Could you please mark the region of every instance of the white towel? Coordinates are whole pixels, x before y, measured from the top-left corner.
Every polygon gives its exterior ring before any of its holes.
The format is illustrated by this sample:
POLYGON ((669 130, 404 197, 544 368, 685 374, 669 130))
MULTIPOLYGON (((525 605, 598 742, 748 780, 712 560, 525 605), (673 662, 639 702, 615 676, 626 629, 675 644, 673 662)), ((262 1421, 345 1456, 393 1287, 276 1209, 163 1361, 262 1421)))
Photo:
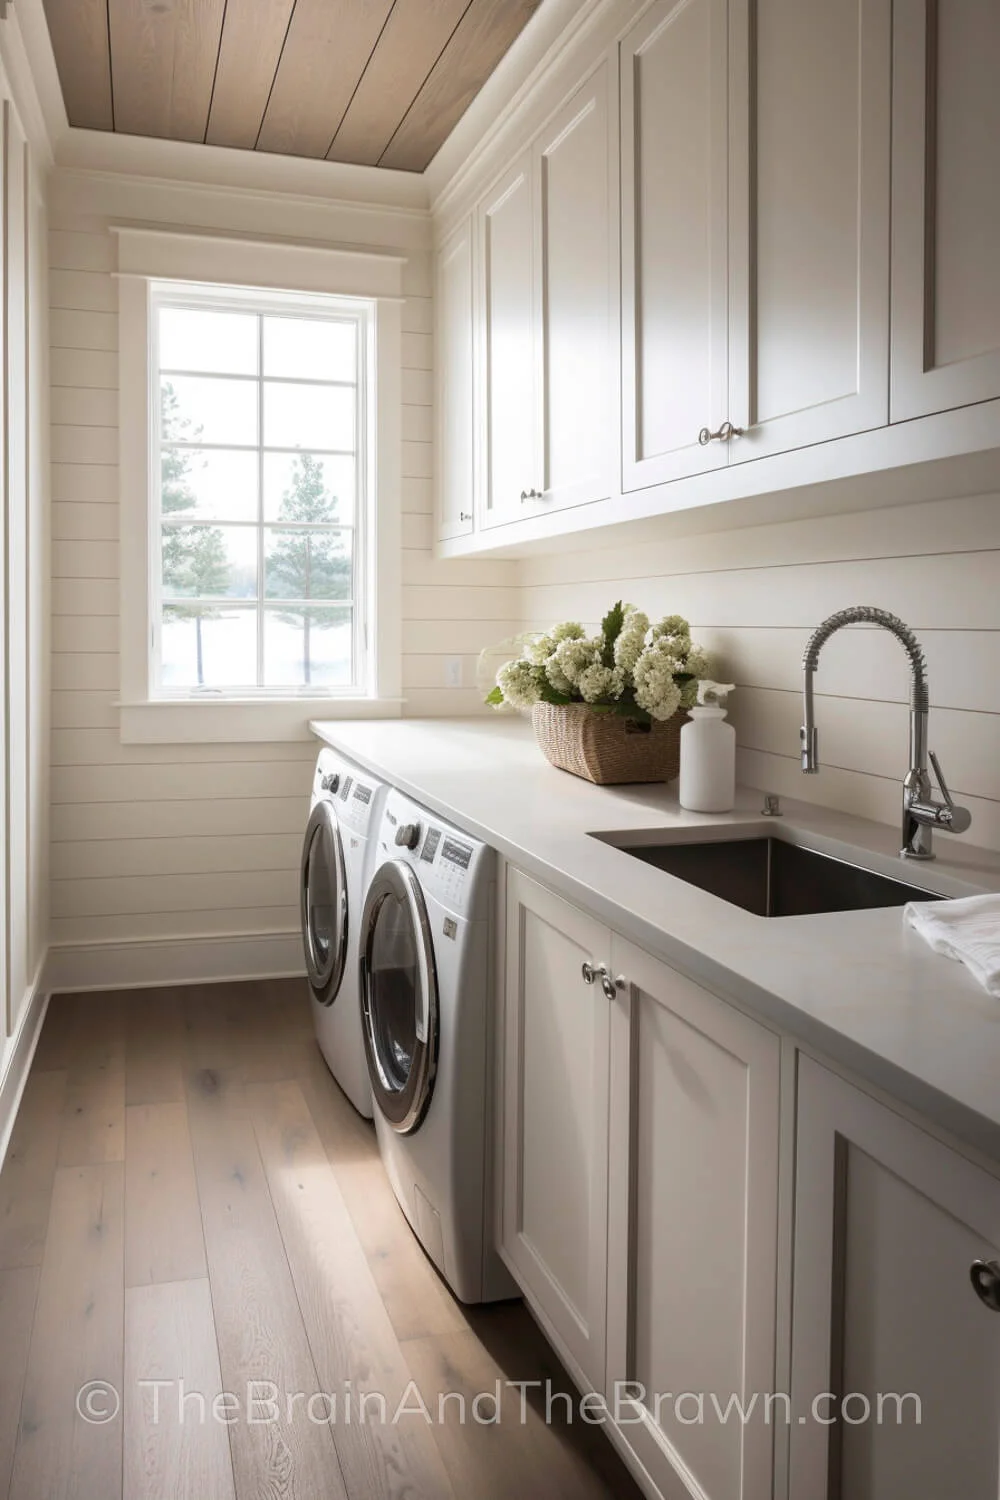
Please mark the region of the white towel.
POLYGON ((1000 996, 1000 894, 988 894, 949 901, 908 903, 904 909, 904 919, 921 935, 934 951, 964 963, 980 984, 991 994, 1000 996))

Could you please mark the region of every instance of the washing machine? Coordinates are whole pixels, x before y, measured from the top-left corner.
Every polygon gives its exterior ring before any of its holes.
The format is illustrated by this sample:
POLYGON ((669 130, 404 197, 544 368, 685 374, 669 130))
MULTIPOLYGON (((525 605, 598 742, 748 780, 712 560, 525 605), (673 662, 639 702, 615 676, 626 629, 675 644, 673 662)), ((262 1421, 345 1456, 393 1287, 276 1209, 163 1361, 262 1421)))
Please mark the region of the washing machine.
POLYGON ((333 1077, 359 1113, 371 1119, 372 1101, 364 1050, 359 995, 358 938, 375 837, 380 824, 387 787, 327 747, 322 749, 316 765, 310 811, 302 851, 300 896, 303 940, 317 1042, 333 1077))
POLYGON ((517 1291, 493 1249, 491 1192, 491 947, 495 860, 491 850, 392 789, 386 797, 362 921, 359 952, 363 1035, 378 1139, 387 1175, 411 1227, 458 1297, 467 1303, 517 1295, 517 1291))

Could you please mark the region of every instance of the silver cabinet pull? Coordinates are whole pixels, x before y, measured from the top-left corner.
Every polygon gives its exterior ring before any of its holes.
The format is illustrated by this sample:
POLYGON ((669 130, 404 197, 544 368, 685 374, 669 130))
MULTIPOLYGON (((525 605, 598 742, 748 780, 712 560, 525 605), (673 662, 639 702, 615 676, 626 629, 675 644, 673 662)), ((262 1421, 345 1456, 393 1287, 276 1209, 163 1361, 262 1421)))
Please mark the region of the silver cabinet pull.
POLYGON ((529 501, 541 500, 544 493, 532 487, 530 490, 522 490, 520 496, 521 503, 525 503, 529 501))
POLYGON ((626 987, 626 981, 624 976, 612 977, 610 970, 606 964, 595 966, 585 960, 581 967, 582 977, 587 985, 592 985, 599 980, 605 997, 611 1002, 616 998, 618 991, 626 987))
POLYGON ((473 514, 462 511, 459 512, 459 520, 462 522, 471 521, 473 518, 473 514))
POLYGON ((736 426, 728 420, 721 424, 720 428, 713 432, 706 426, 700 430, 698 437, 699 444, 704 446, 713 441, 729 442, 733 437, 743 436, 745 430, 736 426))
POLYGON ((986 1307, 995 1312, 1000 1312, 1000 1262, 995 1260, 987 1261, 976 1259, 970 1268, 970 1278, 975 1292, 986 1307))

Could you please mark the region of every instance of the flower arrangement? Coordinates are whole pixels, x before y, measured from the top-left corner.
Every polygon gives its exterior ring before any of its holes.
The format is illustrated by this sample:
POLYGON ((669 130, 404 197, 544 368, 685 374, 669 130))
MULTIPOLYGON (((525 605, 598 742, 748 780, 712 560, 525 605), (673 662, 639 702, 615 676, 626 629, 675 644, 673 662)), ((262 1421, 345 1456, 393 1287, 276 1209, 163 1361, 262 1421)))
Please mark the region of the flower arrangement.
POLYGON ((496 706, 507 704, 523 710, 540 703, 558 706, 584 704, 597 715, 616 714, 643 726, 667 720, 696 701, 698 679, 711 676, 706 654, 692 642, 689 623, 679 615, 666 616, 652 626, 647 615, 632 605, 617 602, 604 618, 600 633, 589 638, 579 622, 564 622, 524 640, 525 654, 503 665, 497 675, 496 685, 485 701, 496 706))

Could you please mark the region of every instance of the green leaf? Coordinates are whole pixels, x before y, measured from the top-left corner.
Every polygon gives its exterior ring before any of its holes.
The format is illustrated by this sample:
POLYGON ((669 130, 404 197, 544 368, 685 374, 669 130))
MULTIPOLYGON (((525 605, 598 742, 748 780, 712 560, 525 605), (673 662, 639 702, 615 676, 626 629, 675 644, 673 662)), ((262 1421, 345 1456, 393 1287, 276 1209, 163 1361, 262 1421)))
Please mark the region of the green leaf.
POLYGON ((609 669, 614 666, 614 645, 621 632, 625 617, 622 601, 620 599, 612 608, 604 618, 602 622, 602 635, 603 639, 602 664, 609 669))
POLYGON ((572 696, 558 692, 543 675, 539 682, 539 688, 542 701, 553 705, 562 706, 576 701, 572 696))
POLYGON ((499 686, 494 686, 484 700, 485 703, 496 706, 504 702, 503 692, 499 686))

